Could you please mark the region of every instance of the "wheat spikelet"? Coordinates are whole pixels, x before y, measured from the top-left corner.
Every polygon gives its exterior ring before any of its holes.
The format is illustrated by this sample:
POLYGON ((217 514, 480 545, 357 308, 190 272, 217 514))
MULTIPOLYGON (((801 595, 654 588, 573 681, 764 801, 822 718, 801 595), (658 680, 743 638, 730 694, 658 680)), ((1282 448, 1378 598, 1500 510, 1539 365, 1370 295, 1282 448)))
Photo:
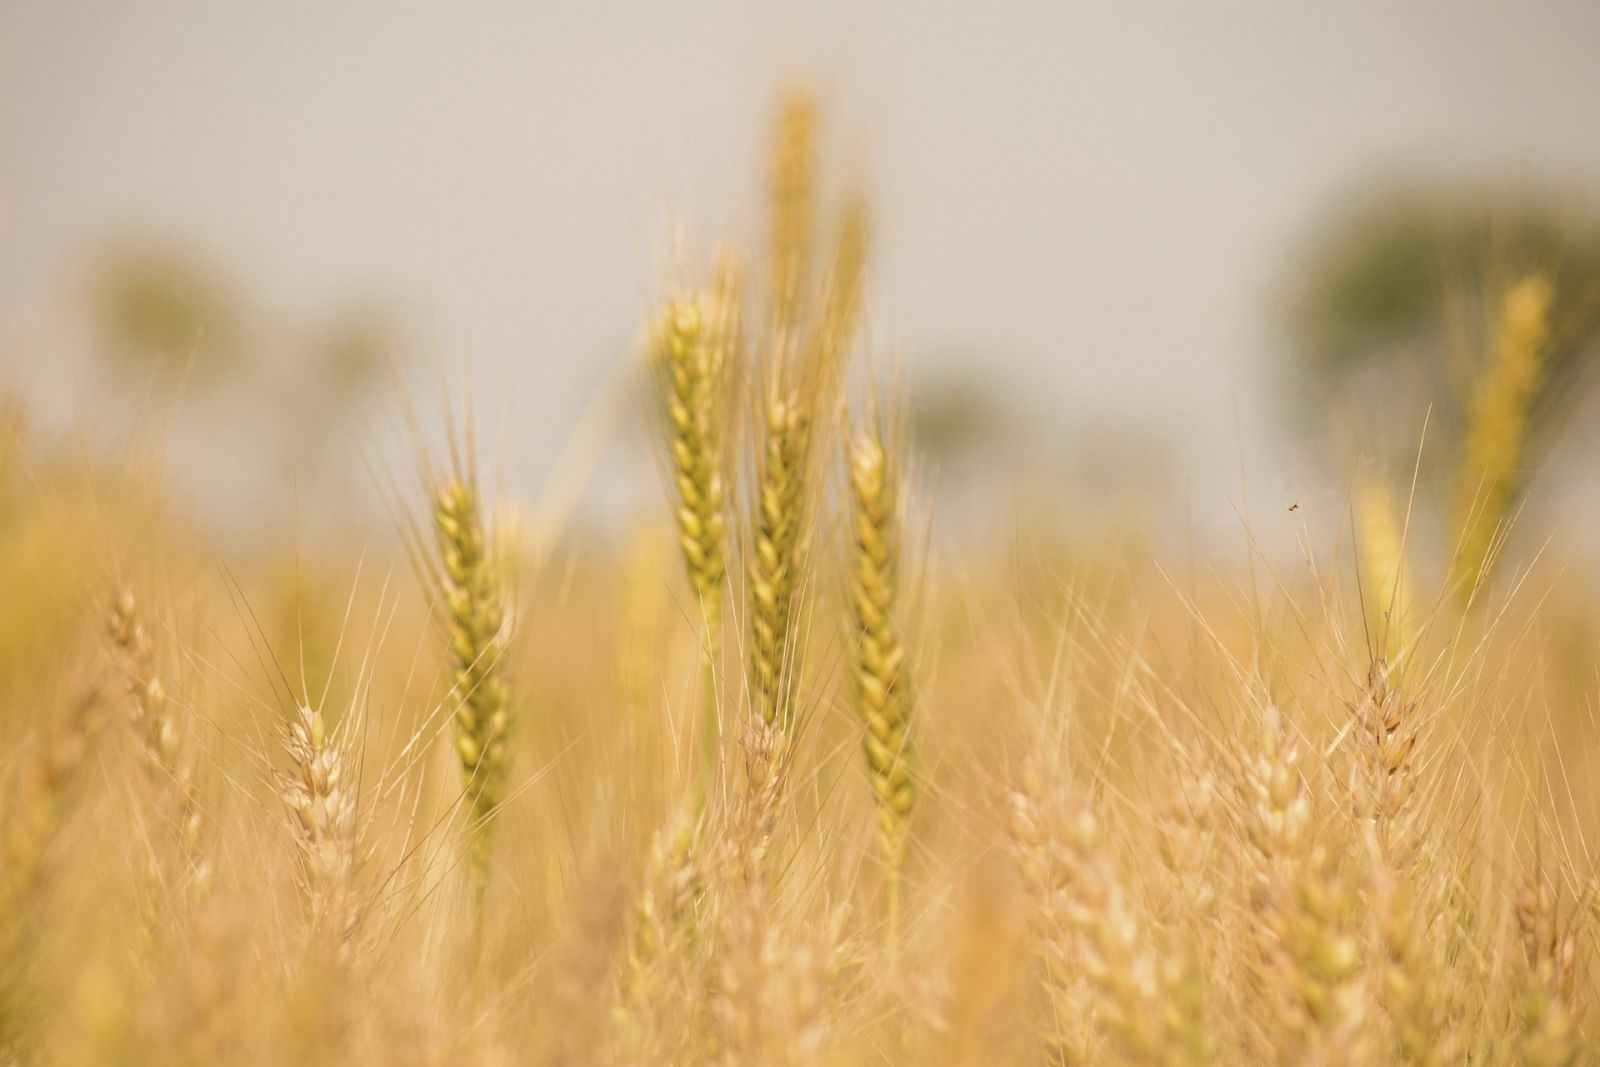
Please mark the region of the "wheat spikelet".
POLYGON ((31 939, 39 934, 27 910, 44 886, 50 849, 61 829, 91 741, 100 724, 101 691, 93 685, 80 694, 67 717, 44 739, 43 748, 26 763, 18 795, 11 799, 0 822, 4 867, 0 872, 0 1060, 11 1063, 28 1024, 22 989, 31 939))
POLYGON ((1389 486, 1379 478, 1372 476, 1357 481, 1353 500, 1356 546, 1369 641, 1378 655, 1393 664, 1414 640, 1414 600, 1409 569, 1406 564, 1403 533, 1389 486))
POLYGON ((885 894, 891 940, 897 936, 900 876, 915 791, 909 761, 914 702, 906 647, 901 632, 899 580, 900 536, 896 476, 879 431, 874 427, 859 434, 849 449, 849 477, 853 506, 854 553, 850 594, 853 615, 855 704, 865 727, 863 743, 878 816, 880 845, 885 865, 885 894))
POLYGON ((1302 747, 1290 737, 1276 706, 1267 706, 1257 749, 1246 764, 1244 775, 1245 825, 1255 867, 1253 901, 1260 916, 1261 952, 1282 989, 1288 992, 1299 1017, 1289 1017, 1286 1037, 1327 1062, 1349 1060, 1361 1018, 1355 983, 1360 962, 1359 947, 1352 934, 1357 904, 1337 865, 1338 854, 1324 842, 1314 839, 1312 797, 1301 769, 1302 747))
POLYGON ((1167 1057, 1176 1064, 1208 1064, 1215 1059, 1207 983, 1214 957, 1204 935, 1217 924, 1219 899, 1216 886, 1216 818, 1218 805, 1215 776, 1195 765, 1192 757, 1180 747, 1179 789, 1164 815, 1158 846, 1163 864, 1175 876, 1177 892, 1168 904, 1176 913, 1158 917, 1168 931, 1169 944, 1161 956, 1160 989, 1166 1004, 1165 1016, 1167 1057))
POLYGON ((179 845, 198 878, 203 878, 207 870, 200 856, 201 819, 198 791, 181 758, 181 737, 157 669, 155 649, 140 615, 137 600, 131 588, 124 585, 114 594, 108 620, 108 631, 119 667, 127 676, 130 693, 129 714, 149 773, 158 792, 169 798, 174 810, 170 817, 179 845))
POLYGON ((1085 1010, 1076 981, 1085 978, 1095 993, 1088 1011, 1120 1063, 1175 1066, 1208 1063, 1213 1052, 1205 1015, 1204 985, 1194 953, 1177 947, 1158 954, 1150 948, 1150 938, 1133 907, 1106 842, 1102 822, 1088 806, 1071 798, 1066 790, 1046 780, 1038 763, 1030 760, 1020 788, 1009 791, 1007 801, 1012 841, 1038 909, 1035 924, 1046 952, 1045 977, 1058 1031, 1058 1054, 1069 1062, 1083 1062, 1089 1054, 1081 1040, 1070 1038, 1085 1010))
POLYGON ((1550 330, 1549 315, 1554 293, 1548 280, 1539 274, 1520 280, 1506 293, 1495 324, 1490 366, 1476 387, 1468 413, 1464 461, 1464 478, 1457 506, 1459 553, 1456 563, 1457 593, 1467 603, 1488 577, 1486 569, 1523 478, 1520 468, 1527 437, 1529 412, 1541 382, 1550 330))
POLYGON ((1380 657, 1370 664, 1367 683, 1353 709, 1370 777, 1370 794, 1367 798, 1380 852, 1387 862, 1408 868, 1414 856, 1415 839, 1405 815, 1415 786, 1411 760, 1418 741, 1415 704, 1404 699, 1399 689, 1390 682, 1389 666, 1380 657))
POLYGON ((867 259, 867 207, 860 198, 852 198, 841 210, 832 262, 823 289, 821 310, 815 328, 808 372, 813 380, 812 391, 819 396, 826 396, 842 378, 844 357, 859 320, 863 303, 862 293, 867 259))
POLYGON ((44 747, 25 767, 20 794, 6 815, 4 840, 6 867, 0 887, 4 892, 3 925, 11 927, 17 902, 33 891, 39 883, 49 845, 60 827, 69 795, 81 769, 89 742, 99 724, 100 691, 97 687, 88 689, 79 697, 66 720, 46 739, 44 747))
POLYGON ((1531 1067, 1568 1067, 1577 1061, 1582 1047, 1572 1000, 1577 938, 1562 927, 1555 893, 1540 871, 1536 870, 1515 902, 1517 925, 1523 944, 1526 968, 1521 993, 1520 1015, 1521 1031, 1517 1049, 1518 1061, 1531 1067))
POLYGON ((509 763, 508 735, 512 720, 510 691, 503 662, 508 638, 507 592, 486 540, 478 495, 473 483, 451 474, 435 492, 433 515, 440 567, 439 574, 455 700, 454 741, 469 810, 470 855, 481 909, 491 844, 492 818, 500 801, 509 763))
POLYGON ((796 89, 782 101, 773 139, 769 168, 769 280, 772 322, 780 337, 791 336, 797 325, 809 274, 817 195, 815 170, 816 108, 810 94, 796 89))
POLYGON ((626 952, 613 1015, 620 1055, 626 1063, 655 1062, 667 1057, 668 1031, 674 1024, 690 1028, 689 1018, 700 1008, 689 995, 696 985, 693 974, 700 932, 697 909, 705 888, 705 875, 698 857, 696 825, 681 817, 656 836, 650 852, 645 882, 635 900, 627 937, 626 952))
POLYGON ((1078 970, 1071 931, 1065 920, 1066 905, 1040 797, 1041 790, 1036 771, 1031 766, 1024 774, 1022 786, 1003 791, 1007 831, 1025 887, 1031 896, 1030 924, 1039 945, 1038 955, 1050 1010, 1050 1021, 1044 1033, 1054 1062, 1070 1065, 1090 1063, 1088 1023, 1090 1016, 1085 984, 1078 970))
POLYGON ((284 730, 284 747, 293 764, 293 773, 281 777, 281 796, 293 817, 301 884, 314 937, 331 940, 338 960, 349 959, 358 916, 354 907, 352 881, 358 862, 357 800, 349 756, 338 733, 330 733, 322 713, 302 704, 284 730))
POLYGON ((647 713, 654 712, 653 696, 660 677, 663 633, 670 606, 669 587, 664 578, 672 564, 673 544, 670 530, 657 523, 636 528, 631 534, 621 566, 621 585, 616 646, 617 691, 620 702, 637 722, 645 722, 647 713))
POLYGON ((1436 1067, 1455 1062, 1456 1046, 1438 977, 1440 965, 1430 948, 1429 935, 1433 925, 1416 904, 1413 880, 1395 878, 1379 861, 1374 864, 1376 913, 1383 956, 1379 966, 1377 995, 1389 1020, 1400 1061, 1418 1067, 1436 1067))
POLYGON ((788 730, 792 722, 797 678, 797 620, 794 611, 802 567, 802 544, 809 448, 809 421, 796 396, 774 397, 767 406, 764 424, 764 442, 758 476, 755 525, 749 569, 751 643, 749 672, 752 698, 763 720, 788 730))
POLYGON ((1381 956, 1376 962, 1376 996, 1388 1018, 1397 1050, 1405 1063, 1425 1065, 1453 1062, 1454 1037, 1438 975, 1443 963, 1434 956, 1433 917, 1424 910, 1419 865, 1424 848, 1414 798, 1417 786, 1413 757, 1419 738, 1416 707, 1391 683, 1389 666, 1380 657, 1370 664, 1367 681, 1352 708, 1365 774, 1355 800, 1365 819, 1372 901, 1381 956))
POLYGON ((687 574, 699 606, 706 710, 702 741, 704 771, 700 789, 706 791, 717 762, 718 740, 715 665, 720 642, 723 585, 726 571, 726 493, 723 469, 723 435, 725 431, 725 390, 728 356, 735 337, 736 312, 730 279, 712 299, 678 299, 668 306, 656 334, 654 360, 662 379, 667 433, 677 499, 675 518, 687 574))

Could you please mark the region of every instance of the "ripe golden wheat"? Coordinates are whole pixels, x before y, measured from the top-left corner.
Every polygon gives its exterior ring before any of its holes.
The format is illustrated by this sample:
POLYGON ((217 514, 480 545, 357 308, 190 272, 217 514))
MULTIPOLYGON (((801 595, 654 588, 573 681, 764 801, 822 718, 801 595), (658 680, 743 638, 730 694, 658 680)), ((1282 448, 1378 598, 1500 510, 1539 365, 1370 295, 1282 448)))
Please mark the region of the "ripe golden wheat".
POLYGON ((315 573, 349 578, 347 605, 302 597, 296 539, 250 548, 209 540, 153 482, 16 426, 0 434, 0 573, 11 581, 0 634, 0 1064, 1138 1064, 1575 1065, 1600 1043, 1596 748, 1600 612, 1580 554, 1530 565, 1510 528, 1553 304, 1537 274, 1505 294, 1451 480, 1362 471, 1350 499, 1295 515, 1337 547, 1330 556, 1254 554, 1241 566, 1178 567, 1040 520, 921 545, 906 520, 925 511, 907 399, 874 372, 861 327, 868 272, 866 215, 860 195, 822 196, 817 102, 801 94, 784 102, 770 162, 768 224, 754 277, 723 264, 651 311, 642 356, 667 497, 620 551, 587 530, 537 557, 502 535, 467 448, 440 475, 423 463, 427 522, 361 549, 335 537, 319 542, 315 573), (397 595, 384 576, 410 554, 423 580, 397 595), (1413 536, 1413 509, 1455 514, 1438 535, 1413 536), (329 665, 315 696, 305 683, 307 661, 329 665), (340 652, 371 621, 365 654, 340 652))

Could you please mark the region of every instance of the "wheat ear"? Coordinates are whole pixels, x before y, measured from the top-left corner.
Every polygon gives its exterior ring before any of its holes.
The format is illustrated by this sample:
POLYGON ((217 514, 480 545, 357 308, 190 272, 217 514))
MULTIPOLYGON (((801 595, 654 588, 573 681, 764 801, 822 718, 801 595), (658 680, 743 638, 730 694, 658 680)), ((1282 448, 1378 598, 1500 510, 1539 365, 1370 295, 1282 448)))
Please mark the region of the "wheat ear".
POLYGON ((794 90, 782 101, 774 131, 769 168, 769 272, 771 319, 780 337, 790 336, 797 327, 810 269, 817 195, 815 166, 817 118, 814 100, 803 90, 794 90))
POLYGON ((715 684, 715 662, 720 643, 723 586, 726 569, 726 491, 723 471, 724 391, 727 350, 732 343, 733 306, 730 288, 722 297, 709 302, 696 299, 680 299, 669 304, 658 332, 654 356, 663 379, 668 438, 677 499, 676 522, 687 574, 700 608, 706 711, 702 749, 706 767, 701 789, 707 789, 716 764, 718 743, 715 684))
POLYGON ((1360 1009, 1355 982, 1360 960, 1358 944, 1351 934, 1356 903, 1337 866, 1338 854, 1316 839, 1312 797, 1301 769, 1302 751, 1285 726, 1278 707, 1265 708, 1259 745, 1245 765, 1243 797, 1246 833, 1253 848, 1253 904, 1259 914, 1262 956, 1274 969, 1273 977, 1290 993, 1297 1016, 1289 1018, 1291 1036, 1305 1043, 1307 1054, 1345 1059, 1358 1032, 1360 1009))
POLYGON ((797 621, 794 610, 802 566, 801 549, 809 447, 809 420, 795 395, 774 397, 766 407, 764 440, 758 476, 755 527, 749 570, 751 643, 749 672, 752 697, 763 720, 787 731, 792 723, 797 672, 797 621))
POLYGON ((1562 928, 1556 897, 1548 880, 1537 869, 1516 901, 1516 918, 1524 949, 1526 966, 1521 993, 1521 1032, 1518 1048, 1518 1062, 1533 1067, 1569 1067, 1577 1061, 1582 1047, 1577 1015, 1572 1004, 1577 941, 1573 933, 1562 928))
POLYGON ((1413 595, 1404 550, 1404 537, 1391 491, 1385 482, 1373 475, 1356 484, 1353 501, 1357 558, 1361 573, 1363 606, 1365 610, 1369 639, 1378 656, 1393 664, 1414 639, 1413 595))
POLYGON ((50 849, 61 829, 74 788, 83 770, 84 757, 100 722, 101 691, 91 686, 80 695, 65 722, 53 731, 25 766, 19 793, 0 815, 0 854, 5 864, 0 869, 0 1058, 10 1062, 29 1017, 22 1006, 22 983, 26 959, 38 924, 29 920, 28 907, 44 884, 50 849))
POLYGON ((891 952, 898 937, 899 886, 914 789, 910 766, 910 744, 914 703, 905 644, 901 631, 899 592, 900 535, 895 476, 879 430, 873 428, 858 435, 849 451, 849 477, 853 506, 854 548, 851 588, 855 661, 853 666, 855 705, 865 726, 864 748, 874 793, 885 869, 885 897, 891 952))
POLYGON ((503 663, 507 639, 507 592, 487 545, 476 486, 453 474, 436 490, 433 515, 439 554, 441 588, 456 703, 454 722, 455 745, 469 809, 470 858, 474 874, 480 920, 491 845, 492 818, 501 799, 509 762, 508 735, 512 720, 510 690, 503 663))
POLYGON ((205 874, 200 855, 200 816, 198 792, 181 758, 181 736, 159 675, 155 647, 142 620, 136 596, 130 587, 123 586, 114 593, 108 620, 108 632, 119 669, 127 676, 130 696, 129 715, 143 753, 145 765, 158 792, 171 797, 174 830, 183 853, 197 875, 205 874))
POLYGON ((816 327, 808 372, 815 377, 814 392, 820 398, 825 398, 844 374, 844 358, 860 317, 868 249, 868 217, 866 205, 860 198, 852 198, 841 209, 831 265, 823 287, 821 312, 816 327))
POLYGON ((1520 469, 1527 436, 1530 409, 1541 382, 1549 336, 1553 289, 1546 278, 1535 274, 1518 282, 1506 293, 1495 324, 1491 364, 1474 392, 1467 422, 1464 477, 1457 506, 1457 528, 1460 540, 1456 585, 1460 600, 1467 604, 1488 578, 1487 571, 1521 480, 1520 469))
POLYGON ((348 751, 337 731, 330 731, 321 712, 302 704, 285 730, 284 745, 293 765, 293 772, 282 777, 280 793, 293 816, 301 886, 314 936, 332 940, 336 959, 347 960, 357 917, 351 905, 352 880, 357 866, 357 800, 348 751))

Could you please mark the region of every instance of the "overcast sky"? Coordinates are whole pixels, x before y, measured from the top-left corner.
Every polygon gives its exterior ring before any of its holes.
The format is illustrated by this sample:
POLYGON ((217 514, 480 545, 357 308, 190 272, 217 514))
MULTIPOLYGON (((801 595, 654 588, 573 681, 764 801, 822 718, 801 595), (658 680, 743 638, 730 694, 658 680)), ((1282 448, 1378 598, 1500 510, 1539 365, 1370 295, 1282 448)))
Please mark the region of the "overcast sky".
MULTIPOLYGON (((876 201, 875 338, 921 380, 961 372, 1005 379, 1035 417, 1115 427, 1169 447, 1201 513, 1226 514, 1236 480, 1235 403, 1252 476, 1268 499, 1298 492, 1299 471, 1264 370, 1275 359, 1270 300, 1295 243, 1338 195, 1385 175, 1532 177, 1600 195, 1600 4, 1396 3, 1347 4, 791 3, 140 3, 0 0, 0 381, 28 390, 54 419, 80 418, 87 363, 77 357, 69 321, 74 279, 110 234, 174 234, 241 279, 259 303, 291 321, 354 301, 404 309, 414 345, 471 360, 481 408, 506 442, 511 486, 535 490, 663 281, 662 220, 681 217, 697 242, 727 227, 755 233, 764 131, 776 89, 800 75, 819 87, 834 158, 866 173, 876 201)), ((240 463, 193 430, 176 458, 201 486, 233 483, 240 463)))

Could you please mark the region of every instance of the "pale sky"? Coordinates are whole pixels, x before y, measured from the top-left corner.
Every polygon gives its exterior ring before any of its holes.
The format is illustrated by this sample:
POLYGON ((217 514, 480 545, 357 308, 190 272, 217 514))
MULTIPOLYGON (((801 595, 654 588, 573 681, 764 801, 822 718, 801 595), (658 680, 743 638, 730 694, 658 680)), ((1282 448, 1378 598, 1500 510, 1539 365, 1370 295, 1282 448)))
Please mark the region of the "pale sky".
MULTIPOLYGON (((1235 406, 1252 478, 1268 501, 1300 493, 1306 470, 1264 371, 1276 357, 1271 304, 1295 243, 1337 196, 1387 174, 1539 179, 1600 198, 1600 4, 1139 4, 870 2, 806 4, 700 3, 140 3, 0 0, 0 383, 23 388, 57 422, 83 421, 91 389, 67 309, 87 255, 119 232, 175 234, 247 284, 256 300, 291 320, 362 300, 404 309, 410 342, 451 362, 470 355, 480 411, 505 446, 508 485, 532 493, 663 283, 663 221, 680 218, 699 248, 728 226, 755 236, 764 131, 776 90, 798 75, 819 87, 834 161, 865 172, 876 201, 873 340, 919 381, 954 372, 1003 378, 1040 423, 1117 428, 1168 447, 1200 514, 1228 516, 1238 476, 1235 406)), ((248 431, 199 423, 176 431, 175 459, 205 496, 253 482, 238 472, 248 431)))

